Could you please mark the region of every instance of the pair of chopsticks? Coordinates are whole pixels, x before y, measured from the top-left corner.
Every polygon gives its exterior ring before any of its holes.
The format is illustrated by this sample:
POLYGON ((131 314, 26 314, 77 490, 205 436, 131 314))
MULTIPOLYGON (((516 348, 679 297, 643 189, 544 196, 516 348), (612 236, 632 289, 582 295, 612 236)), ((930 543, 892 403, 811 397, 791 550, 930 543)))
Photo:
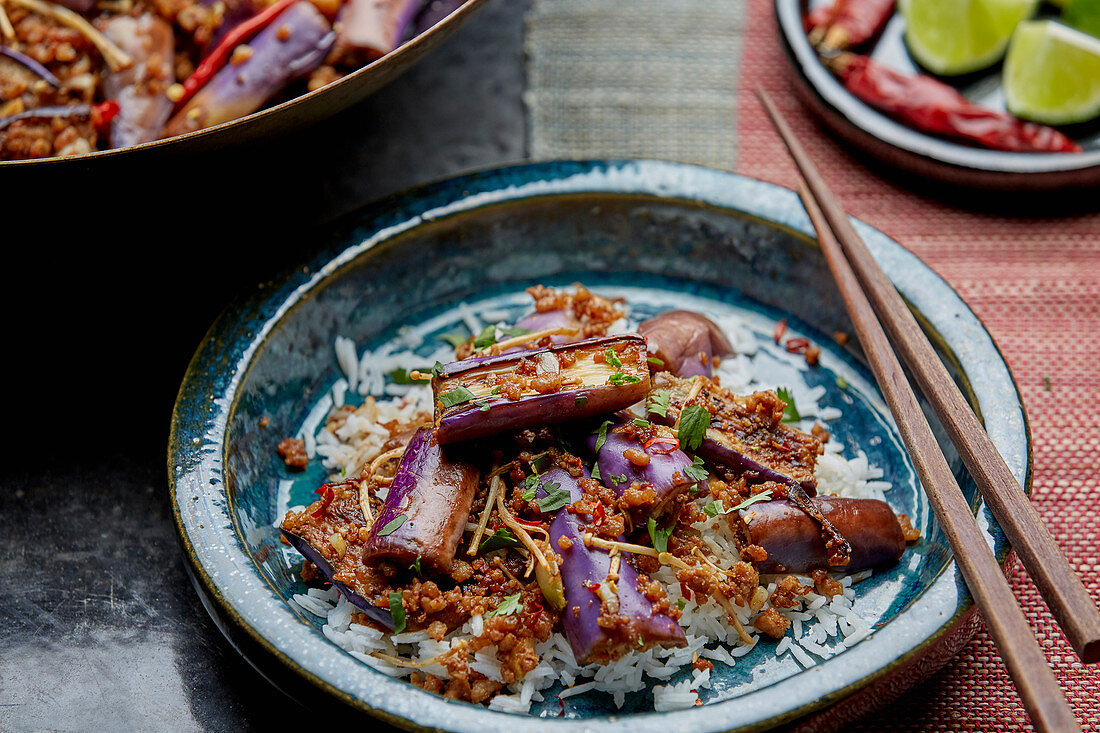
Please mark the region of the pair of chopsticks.
POLYGON ((1100 662, 1100 612, 1053 539, 893 285, 879 267, 783 117, 762 89, 758 96, 801 173, 799 191, 859 339, 961 571, 1037 730, 1076 731, 1080 728, 1042 652, 939 447, 898 360, 899 353, 943 425, 999 523, 1079 657, 1086 663, 1100 662))

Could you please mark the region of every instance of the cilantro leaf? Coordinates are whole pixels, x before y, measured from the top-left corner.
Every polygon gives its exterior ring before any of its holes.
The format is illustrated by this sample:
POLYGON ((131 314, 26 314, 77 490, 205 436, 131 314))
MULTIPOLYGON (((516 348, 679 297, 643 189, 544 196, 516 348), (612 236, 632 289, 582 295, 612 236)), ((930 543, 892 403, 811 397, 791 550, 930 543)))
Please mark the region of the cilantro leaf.
POLYGON ((620 386, 637 383, 642 380, 638 377, 633 375, 629 375, 622 372, 616 372, 608 377, 608 383, 616 386, 620 386))
POLYGON ((525 490, 522 495, 523 501, 532 501, 536 495, 539 481, 539 477, 537 474, 533 474, 525 478, 525 490))
POLYGON ((659 358, 650 356, 652 357, 647 357, 647 362, 652 365, 662 367, 665 365, 665 362, 659 358))
POLYGON ((513 326, 511 327, 505 327, 497 329, 506 336, 512 338, 526 335, 533 332, 532 330, 513 326))
POLYGON ((799 422, 802 418, 796 406, 793 396, 789 390, 784 387, 776 388, 776 393, 779 399, 786 403, 781 422, 799 422))
POLYGON ((609 476, 609 479, 612 483, 617 485, 619 483, 627 481, 627 476, 624 474, 617 476, 613 475, 609 476))
POLYGON ((686 600, 683 598, 681 598, 676 601, 676 605, 677 609, 682 611, 686 605, 686 600))
POLYGON ((730 512, 740 510, 759 502, 768 501, 772 500, 772 488, 767 489, 750 497, 731 509, 730 512))
POLYGON ((702 443, 710 424, 710 414, 704 407, 697 405, 688 405, 681 411, 678 432, 679 444, 681 449, 687 451, 695 451, 702 443))
POLYGON ((538 500, 540 511, 544 513, 560 509, 570 503, 571 494, 568 489, 561 488, 560 484, 556 482, 547 482, 541 486, 547 495, 538 500))
POLYGON ((513 595, 506 596, 503 600, 497 607, 485 614, 487 617, 512 615, 517 613, 521 610, 523 606, 520 602, 521 594, 517 593, 513 595))
POLYGON ((389 593, 389 605, 391 614, 394 624, 394 634, 400 634, 406 628, 406 619, 403 604, 403 597, 401 592, 396 591, 389 593))
POLYGON ((473 400, 475 396, 470 390, 462 386, 460 386, 455 389, 441 394, 437 397, 446 409, 447 408, 473 400))
POLYGON ((421 563, 421 557, 418 555, 415 561, 412 565, 408 566, 410 570, 415 572, 418 576, 422 576, 421 563))
POLYGON ((381 528, 377 535, 379 537, 387 536, 395 531, 403 525, 408 518, 405 514, 399 514, 381 528))
POLYGON ((588 396, 584 395, 580 395, 575 398, 574 402, 574 406, 578 408, 582 408, 587 404, 588 400, 588 396))
POLYGON ((608 347, 604 352, 605 360, 608 364, 617 369, 621 368, 623 364, 621 360, 617 355, 612 347, 608 347))
POLYGON ((431 379, 424 376, 428 369, 424 368, 408 370, 398 368, 388 373, 388 376, 392 379, 395 384, 404 385, 409 385, 420 384, 431 379), (419 379, 415 379, 410 376, 411 371, 417 371, 421 374, 419 379))
POLYGON ((647 523, 647 528, 654 548, 659 552, 668 552, 668 540, 675 528, 675 523, 666 528, 662 529, 657 528, 655 519, 650 517, 647 523))
POLYGON ((438 361, 436 361, 431 370, 433 375, 438 378, 443 378, 445 374, 445 365, 438 361))
POLYGON ((650 422, 644 419, 640 418, 633 418, 633 424, 638 427, 647 428, 650 426, 650 422))
POLYGON ((683 473, 690 479, 696 482, 706 481, 709 477, 709 473, 700 457, 694 457, 692 465, 684 468, 683 473))
POLYGON ((598 463, 598 461, 594 461, 592 465, 591 474, 592 479, 599 482, 602 478, 598 463))
POLYGON ((478 548, 478 553, 483 553, 498 549, 510 547, 515 547, 520 545, 519 541, 507 528, 499 528, 491 535, 485 537, 480 544, 478 548))
POLYGON ((670 390, 664 389, 660 389, 650 394, 648 403, 645 408, 649 412, 663 417, 667 417, 671 395, 670 390))
POLYGON ((715 500, 701 507, 706 515, 713 518, 718 516, 727 514, 733 511, 733 509, 728 510, 724 508, 724 504, 722 500, 715 500))
POLYGON ((490 325, 485 327, 475 339, 473 343, 475 349, 483 349, 489 347, 497 342, 496 335, 496 326, 490 325))
POLYGON ((609 420, 605 420, 599 427, 597 431, 597 440, 594 449, 594 453, 598 455, 599 452, 605 443, 607 435, 608 429, 614 425, 613 421, 609 420))

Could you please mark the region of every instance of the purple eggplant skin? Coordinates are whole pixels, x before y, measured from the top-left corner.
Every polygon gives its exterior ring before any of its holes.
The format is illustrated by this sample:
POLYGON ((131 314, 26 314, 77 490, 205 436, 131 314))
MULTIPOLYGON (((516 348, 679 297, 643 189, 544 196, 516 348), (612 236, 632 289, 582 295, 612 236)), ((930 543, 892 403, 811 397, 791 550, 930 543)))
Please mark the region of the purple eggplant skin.
POLYGON ((711 376, 713 358, 732 355, 735 351, 722 331, 713 321, 698 313, 682 310, 672 310, 660 314, 641 323, 637 331, 646 338, 650 353, 663 364, 654 365, 655 370, 666 370, 678 377, 711 376))
POLYGON ((119 112, 111 123, 109 136, 110 148, 119 148, 157 140, 172 112, 173 105, 164 92, 174 80, 174 34, 171 25, 149 13, 135 17, 124 15, 113 16, 102 25, 103 34, 130 55, 134 62, 130 68, 110 72, 104 80, 104 89, 106 96, 119 102, 119 112))
POLYGON ((415 20, 425 4, 424 0, 349 0, 343 6, 338 17, 339 36, 336 43, 341 51, 350 50, 364 51, 370 60, 382 57, 398 48, 411 34, 415 20))
POLYGON ((754 563, 760 573, 802 573, 819 569, 850 573, 898 561, 907 546, 902 530, 891 507, 880 500, 823 496, 810 500, 850 543, 851 552, 848 564, 843 566, 830 566, 820 527, 809 515, 785 500, 755 503, 738 512, 740 524, 739 535, 743 544, 760 546, 768 553, 767 559, 754 563))
POLYGON ((287 530, 281 529, 282 534, 294 549, 315 565, 329 582, 354 605, 365 613, 368 617, 390 629, 394 629, 394 623, 389 609, 376 606, 367 599, 353 590, 346 584, 335 578, 335 570, 331 563, 304 538, 287 530))
POLYGON ((727 466, 748 479, 750 484, 757 484, 771 481, 783 484, 800 486, 811 497, 816 496, 816 482, 811 480, 797 481, 791 477, 767 467, 747 456, 728 435, 716 430, 708 429, 706 437, 695 453, 701 457, 716 464, 727 466))
POLYGON ((290 83, 309 74, 321 64, 334 43, 335 35, 326 19, 308 0, 301 0, 288 8, 249 42, 253 54, 239 65, 227 64, 181 109, 170 119, 164 131, 165 138, 206 128, 251 114, 290 83), (289 35, 280 40, 288 31, 289 35))
MULTIPOLYGON (((630 563, 628 553, 621 553, 617 582, 619 609, 617 616, 620 621, 609 628, 600 625, 601 599, 591 588, 596 584, 606 584, 611 566, 611 558, 607 550, 585 546, 583 523, 592 519, 568 511, 568 505, 558 511, 550 526, 551 547, 561 558, 560 566, 566 603, 561 619, 564 632, 578 663, 582 665, 594 662, 605 663, 633 650, 641 651, 655 646, 676 647, 686 645, 685 633, 675 620, 665 614, 655 612, 653 604, 638 589, 638 573, 630 563)), ((546 484, 556 484, 569 491, 571 503, 582 499, 584 493, 577 478, 559 467, 542 474, 542 482, 536 494, 537 498, 546 497, 546 484)), ((590 477, 586 468, 584 478, 590 477)))
POLYGON ((463 5, 468 0, 430 0, 417 16, 412 35, 414 37, 430 29, 443 20, 463 5))
MULTIPOLYGON (((613 487, 620 495, 634 482, 651 484, 656 494, 655 503, 637 507, 631 511, 631 517, 635 524, 645 524, 649 517, 660 516, 682 492, 693 487, 705 488, 705 482, 697 482, 690 479, 684 471, 693 464, 692 458, 677 448, 665 454, 668 446, 664 444, 656 444, 647 450, 635 439, 619 430, 630 422, 624 421, 608 429, 605 440, 596 458, 602 483, 613 487), (649 456, 649 464, 638 467, 624 456, 624 451, 631 448, 641 450, 649 456)), ((592 432, 585 440, 590 452, 594 453, 598 435, 592 432)))
POLYGON ((414 564, 419 558, 423 572, 446 573, 450 571, 457 548, 465 528, 479 479, 479 472, 475 465, 448 456, 437 442, 431 428, 427 425, 419 430, 408 444, 385 501, 364 544, 363 561, 388 559, 403 567, 414 564), (387 534, 382 534, 388 525, 404 516, 404 520, 387 534))
POLYGON ((636 334, 592 339, 513 354, 474 358, 452 363, 443 367, 443 375, 432 380, 436 401, 437 436, 440 443, 445 444, 485 437, 504 432, 583 419, 620 410, 644 398, 649 390, 650 380, 643 339, 636 334), (488 380, 515 371, 524 359, 540 364, 547 362, 562 375, 564 385, 555 391, 522 395, 519 399, 491 393, 488 380), (439 397, 459 387, 470 388, 476 399, 445 408, 439 397), (603 359, 607 349, 612 349, 623 364, 615 368, 605 362, 595 363, 594 358, 603 359), (582 367, 589 370, 580 386, 563 386, 579 374, 582 367), (616 372, 636 381, 614 384, 608 381, 616 372))

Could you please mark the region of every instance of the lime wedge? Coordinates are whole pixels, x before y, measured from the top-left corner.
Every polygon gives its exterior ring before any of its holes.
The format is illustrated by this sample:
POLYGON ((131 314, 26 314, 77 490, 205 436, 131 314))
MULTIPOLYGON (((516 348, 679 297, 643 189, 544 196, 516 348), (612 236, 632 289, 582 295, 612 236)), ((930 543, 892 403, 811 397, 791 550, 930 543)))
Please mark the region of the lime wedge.
POLYGON ((1040 0, 903 0, 900 9, 906 21, 905 38, 910 52, 923 67, 938 75, 959 75, 981 70, 994 64, 1001 59, 1016 26, 1034 14, 1040 0))
POLYGON ((1100 116, 1100 39, 1052 21, 1022 22, 1014 35, 1004 65, 1003 80, 1008 109, 1016 116, 1044 124, 1057 125, 1084 122, 1100 116))

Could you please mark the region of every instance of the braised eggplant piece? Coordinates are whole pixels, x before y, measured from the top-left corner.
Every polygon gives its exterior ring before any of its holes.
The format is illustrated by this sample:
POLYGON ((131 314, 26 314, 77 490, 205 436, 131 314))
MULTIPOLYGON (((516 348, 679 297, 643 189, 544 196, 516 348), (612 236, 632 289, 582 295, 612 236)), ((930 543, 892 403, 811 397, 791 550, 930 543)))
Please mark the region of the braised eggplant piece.
POLYGON ((734 521, 737 527, 739 542, 742 546, 755 545, 767 552, 767 558, 754 564, 763 573, 803 573, 816 569, 840 570, 850 573, 897 561, 905 550, 906 540, 897 518, 890 506, 880 500, 833 497, 818 497, 810 500, 820 512, 848 540, 851 549, 848 563, 840 566, 829 564, 829 553, 817 522, 804 511, 788 502, 780 500, 755 503, 739 511, 734 521))
POLYGON ((335 36, 328 21, 308 0, 302 0, 289 7, 249 42, 246 57, 238 63, 229 62, 168 121, 163 136, 168 137, 198 130, 251 114, 290 83, 307 75, 321 64, 334 43, 335 36))
POLYGON ((337 22, 338 31, 337 47, 340 52, 355 50, 364 52, 368 60, 380 58, 400 46, 408 35, 419 12, 424 5, 424 0, 348 0, 341 8, 337 22))
POLYGON ((650 381, 644 338, 634 335, 590 339, 570 344, 495 356, 473 358, 445 365, 432 381, 438 442, 444 444, 484 437, 508 431, 578 420, 622 409, 642 399, 649 392, 650 381))
MULTIPOLYGON (((628 553, 620 552, 613 557, 607 550, 585 545, 585 523, 591 523, 591 517, 570 512, 567 504, 559 510, 550 525, 551 546, 561 558, 560 568, 566 603, 561 619, 564 633, 579 664, 605 663, 633 650, 640 651, 656 646, 677 647, 687 644, 684 632, 675 620, 655 610, 654 605, 639 589, 639 578, 628 553)), ((551 491, 568 490, 570 503, 582 500, 584 492, 577 478, 559 467, 543 473, 536 496, 541 500, 551 491)), ((582 477, 590 478, 586 469, 582 477)))
POLYGON ((418 561, 424 570, 439 573, 449 572, 466 524, 480 475, 474 464, 448 455, 436 440, 430 427, 423 427, 416 433, 406 448, 383 505, 371 528, 363 553, 364 561, 388 559, 400 566, 407 566, 418 561))
POLYGON ((166 95, 167 88, 174 80, 174 37, 172 27, 163 20, 149 13, 135 17, 122 15, 111 17, 102 27, 103 33, 131 57, 134 63, 128 68, 110 72, 103 83, 106 96, 117 101, 120 109, 110 126, 110 147, 117 148, 157 140, 172 111, 172 103, 166 95))
POLYGON ((613 487, 621 497, 629 491, 636 496, 638 503, 631 506, 630 513, 635 524, 644 524, 649 517, 661 516, 678 494, 693 487, 702 488, 703 480, 693 479, 690 474, 706 470, 699 466, 693 467, 693 460, 676 446, 675 438, 641 439, 653 431, 638 430, 632 420, 622 420, 615 425, 603 427, 586 438, 587 447, 595 456, 601 481, 606 485, 613 487))
POLYGON ((713 358, 731 355, 735 352, 722 330, 712 321, 699 313, 683 310, 672 310, 660 314, 641 323, 638 328, 639 333, 646 338, 649 351, 656 361, 653 365, 654 371, 665 370, 678 377, 687 378, 699 375, 709 377, 712 373, 713 358))

